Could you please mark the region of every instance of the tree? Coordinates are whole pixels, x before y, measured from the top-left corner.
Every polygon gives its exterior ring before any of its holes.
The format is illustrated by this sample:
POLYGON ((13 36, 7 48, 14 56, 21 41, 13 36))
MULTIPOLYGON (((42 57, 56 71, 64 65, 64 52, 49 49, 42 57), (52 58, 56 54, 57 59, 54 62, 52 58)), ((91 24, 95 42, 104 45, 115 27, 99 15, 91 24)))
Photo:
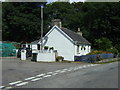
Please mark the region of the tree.
MULTIPOLYGON (((101 41, 101 37, 110 38, 108 39, 112 42, 112 46, 119 50, 120 51, 119 47, 120 47, 119 43, 120 41, 120 36, 119 38, 120 32, 120 2, 116 3, 117 2, 100 2, 102 3, 96 2, 92 3, 88 2, 83 3, 81 2, 74 3, 64 2, 56 2, 48 4, 44 7, 44 35, 50 30, 51 22, 52 19, 61 19, 62 23, 62 26, 67 28, 75 32, 77 31, 77 28, 81 28, 82 33, 83 31, 83 36, 89 41, 91 42, 95 50, 99 48, 96 45, 95 39, 99 41, 99 38, 101 41)), ((12 3, 8 2, 6 2, 2 4, 2 24, 3 36, 3 40, 15 41, 20 42, 30 42, 40 38, 40 9, 37 5, 41 5, 41 3, 29 2, 30 3, 22 2, 23 3, 17 2, 12 3)))
POLYGON ((2 22, 3 20, 3 40, 15 41, 20 42, 30 42, 34 40, 39 39, 38 36, 40 36, 40 8, 37 6, 44 3, 34 3, 34 2, 32 3, 28 2, 30 3, 24 2, 25 3, 21 2, 16 2, 14 3, 6 2, 4 3, 3 4, 3 13, 2 13, 3 18, 2 22))
POLYGON ((107 51, 105 50, 110 49, 114 46, 112 46, 112 42, 107 38, 103 38, 105 37, 99 39, 95 39, 95 47, 99 50, 107 51))
POLYGON ((114 48, 108 49, 107 50, 108 52, 112 52, 115 56, 116 55, 118 54, 118 50, 117 49, 113 47, 114 48))

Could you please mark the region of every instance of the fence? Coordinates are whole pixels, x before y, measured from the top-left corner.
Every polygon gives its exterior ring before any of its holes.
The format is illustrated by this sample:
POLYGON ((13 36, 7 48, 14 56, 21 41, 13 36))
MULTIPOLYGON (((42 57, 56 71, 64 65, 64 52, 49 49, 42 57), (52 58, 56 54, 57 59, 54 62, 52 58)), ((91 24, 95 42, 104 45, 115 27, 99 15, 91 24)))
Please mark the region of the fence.
POLYGON ((112 54, 102 54, 88 55, 76 56, 74 57, 74 61, 79 61, 84 62, 93 63, 100 60, 101 59, 113 58, 114 56, 114 54, 110 53, 112 54))

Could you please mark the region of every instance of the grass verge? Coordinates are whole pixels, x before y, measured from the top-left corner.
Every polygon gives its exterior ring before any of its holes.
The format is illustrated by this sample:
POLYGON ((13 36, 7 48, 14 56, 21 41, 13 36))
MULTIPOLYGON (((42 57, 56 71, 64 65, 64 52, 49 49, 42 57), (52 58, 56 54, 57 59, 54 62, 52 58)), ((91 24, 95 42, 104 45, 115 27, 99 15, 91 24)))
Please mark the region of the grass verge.
POLYGON ((98 63, 92 63, 95 64, 106 64, 116 62, 120 62, 120 58, 119 60, 111 61, 98 63))

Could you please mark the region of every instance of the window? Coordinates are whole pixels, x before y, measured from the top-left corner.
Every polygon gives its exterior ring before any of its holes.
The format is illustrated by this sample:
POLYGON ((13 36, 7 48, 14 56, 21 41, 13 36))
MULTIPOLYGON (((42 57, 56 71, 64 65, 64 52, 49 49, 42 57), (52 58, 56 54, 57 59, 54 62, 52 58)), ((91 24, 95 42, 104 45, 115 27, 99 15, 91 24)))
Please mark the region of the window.
POLYGON ((77 45, 77 53, 79 53, 79 45, 77 45))
POLYGON ((88 53, 89 51, 89 45, 88 47, 88 53))
POLYGON ((85 46, 84 49, 85 50, 86 50, 85 46))
POLYGON ((37 49, 40 50, 40 44, 37 44, 37 49))
POLYGON ((81 50, 83 50, 84 46, 81 46, 81 50))

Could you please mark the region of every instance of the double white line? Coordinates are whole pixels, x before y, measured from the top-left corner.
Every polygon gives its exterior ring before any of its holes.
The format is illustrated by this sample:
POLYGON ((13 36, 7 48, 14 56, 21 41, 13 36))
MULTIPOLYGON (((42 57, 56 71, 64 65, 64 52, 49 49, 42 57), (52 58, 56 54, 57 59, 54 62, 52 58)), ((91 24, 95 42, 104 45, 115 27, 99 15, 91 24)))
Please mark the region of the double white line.
MULTIPOLYGON (((11 85, 20 86, 30 83, 28 82, 27 81, 29 80, 33 82, 36 81, 37 81, 44 78, 49 77, 53 76, 51 75, 56 75, 60 73, 64 73, 64 72, 76 70, 88 67, 93 66, 99 65, 97 64, 88 64, 90 65, 85 65, 76 67, 72 67, 67 69, 58 70, 53 72, 49 72, 45 74, 41 74, 34 76, 36 77, 31 77, 24 79, 23 83, 22 81, 17 81, 9 83, 9 85, 13 86, 11 85)), ((13 87, 10 87, 0 86, 0 89, 4 88, 8 88, 8 89, 13 87)))

